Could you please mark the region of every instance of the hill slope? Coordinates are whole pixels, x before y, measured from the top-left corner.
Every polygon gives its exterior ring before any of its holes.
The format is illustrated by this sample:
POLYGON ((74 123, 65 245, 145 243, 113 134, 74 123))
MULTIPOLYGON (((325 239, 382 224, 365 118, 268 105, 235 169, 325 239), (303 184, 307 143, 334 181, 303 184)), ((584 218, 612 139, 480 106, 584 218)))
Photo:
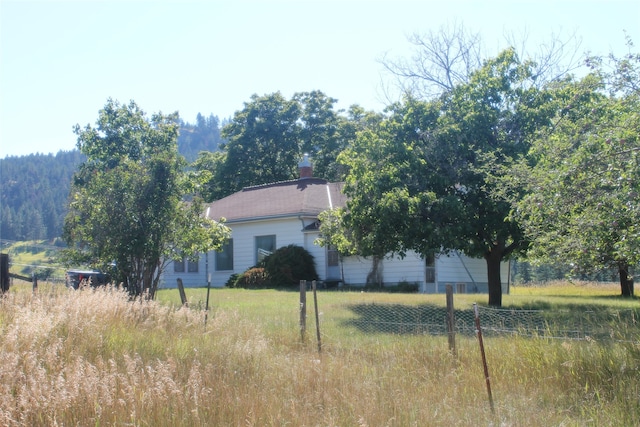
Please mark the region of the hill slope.
MULTIPOLYGON (((56 154, 32 154, 25 156, 10 156, 0 160, 0 239, 16 241, 37 240, 44 239, 51 240, 61 235, 70 189, 71 179, 79 164, 87 158, 77 150, 71 151, 61 151, 56 154)), ((178 143, 178 151, 190 162, 196 159, 200 151, 215 151, 222 142, 220 131, 221 123, 217 117, 212 115, 206 118, 198 113, 196 124, 181 122, 178 143)))

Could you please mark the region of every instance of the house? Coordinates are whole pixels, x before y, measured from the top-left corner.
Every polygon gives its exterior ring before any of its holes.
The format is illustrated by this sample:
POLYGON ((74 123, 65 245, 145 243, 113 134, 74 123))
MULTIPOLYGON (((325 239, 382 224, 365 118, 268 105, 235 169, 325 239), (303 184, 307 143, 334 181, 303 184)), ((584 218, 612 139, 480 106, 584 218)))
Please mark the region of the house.
MULTIPOLYGON (((343 183, 332 183, 322 179, 313 177, 312 166, 307 155, 299 164, 299 179, 249 187, 212 203, 206 209, 206 216, 216 220, 226 218, 226 224, 232 231, 231 238, 221 252, 211 252, 200 257, 196 263, 188 260, 174 262, 163 275, 161 287, 175 287, 179 277, 186 288, 206 286, 208 277, 212 287, 223 287, 232 274, 244 272, 279 247, 295 244, 304 248, 314 256, 317 272, 321 280, 327 282, 342 282, 351 285, 365 285, 368 276, 372 271, 373 259, 353 256, 341 260, 335 250, 313 244, 319 235, 318 214, 324 210, 346 206, 347 197, 342 193, 343 183)), ((402 282, 417 283, 421 292, 432 293, 444 292, 446 284, 452 284, 457 293, 488 292, 486 265, 484 259, 473 259, 456 252, 448 254, 438 254, 425 258, 414 252, 409 252, 404 258, 394 257, 384 258, 378 262, 377 269, 385 286, 394 285, 402 282)), ((508 278, 508 264, 504 262, 500 277, 508 278)))

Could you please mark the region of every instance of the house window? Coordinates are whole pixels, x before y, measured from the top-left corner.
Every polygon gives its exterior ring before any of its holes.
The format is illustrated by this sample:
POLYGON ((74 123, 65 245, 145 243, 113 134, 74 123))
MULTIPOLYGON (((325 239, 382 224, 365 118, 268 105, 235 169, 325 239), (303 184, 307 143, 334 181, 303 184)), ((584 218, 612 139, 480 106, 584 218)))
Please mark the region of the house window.
POLYGON ((216 252, 215 258, 216 266, 215 265, 216 271, 229 271, 233 270, 233 241, 234 240, 230 239, 222 246, 222 250, 220 252, 216 252))
POLYGON ((425 256, 425 283, 435 283, 436 279, 435 276, 436 271, 435 264, 435 256, 433 253, 425 256))
POLYGON ((258 263, 266 257, 275 251, 276 243, 276 235, 268 235, 266 236, 255 236, 256 250, 256 263, 258 263))
POLYGON ((199 262, 197 258, 193 260, 186 259, 185 257, 180 260, 174 260, 174 272, 180 273, 184 273, 186 271, 190 273, 198 273, 198 266, 199 262), (184 268, 186 264, 186 269, 184 268))
POLYGON ((335 267, 339 265, 339 255, 337 249, 334 247, 329 247, 327 250, 327 266, 331 267, 335 267))
POLYGON ((199 258, 196 258, 192 260, 191 259, 187 260, 187 271, 190 273, 197 273, 198 271, 199 262, 199 258))

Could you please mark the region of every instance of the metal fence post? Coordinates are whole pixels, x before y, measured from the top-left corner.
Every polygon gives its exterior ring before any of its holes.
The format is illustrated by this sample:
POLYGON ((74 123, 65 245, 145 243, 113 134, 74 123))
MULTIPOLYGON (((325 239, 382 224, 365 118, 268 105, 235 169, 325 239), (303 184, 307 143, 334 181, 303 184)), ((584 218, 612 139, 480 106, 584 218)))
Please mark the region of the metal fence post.
POLYGON ((306 290, 307 284, 306 280, 301 280, 300 283, 300 326, 301 340, 304 344, 305 339, 306 329, 306 290))
POLYGON ((447 283, 446 288, 446 295, 447 317, 447 324, 448 338, 449 350, 455 358, 457 358, 457 354, 455 338, 455 315, 453 299, 453 285, 447 283))
POLYGON ((312 285, 314 301, 315 312, 316 330, 318 349, 318 353, 321 353, 322 347, 321 342, 321 338, 319 320, 319 311, 317 299, 317 295, 316 280, 312 281, 312 285))
POLYGON ((483 341, 482 332, 480 324, 479 312, 478 307, 476 303, 473 304, 474 309, 475 323, 476 327, 476 331, 479 343, 483 365, 485 378, 488 397, 489 402, 492 413, 495 413, 494 405, 491 388, 488 367, 485 352, 483 341))

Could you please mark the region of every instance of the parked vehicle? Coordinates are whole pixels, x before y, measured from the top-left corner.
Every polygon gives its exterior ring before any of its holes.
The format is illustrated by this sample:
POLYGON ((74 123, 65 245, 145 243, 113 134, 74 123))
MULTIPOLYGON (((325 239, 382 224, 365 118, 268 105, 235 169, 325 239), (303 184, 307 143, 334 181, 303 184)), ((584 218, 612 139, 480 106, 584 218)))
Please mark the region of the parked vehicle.
POLYGON ((96 287, 105 285, 111 281, 108 275, 99 271, 93 270, 68 270, 65 275, 65 280, 66 286, 77 290, 81 286, 89 286, 96 287))

